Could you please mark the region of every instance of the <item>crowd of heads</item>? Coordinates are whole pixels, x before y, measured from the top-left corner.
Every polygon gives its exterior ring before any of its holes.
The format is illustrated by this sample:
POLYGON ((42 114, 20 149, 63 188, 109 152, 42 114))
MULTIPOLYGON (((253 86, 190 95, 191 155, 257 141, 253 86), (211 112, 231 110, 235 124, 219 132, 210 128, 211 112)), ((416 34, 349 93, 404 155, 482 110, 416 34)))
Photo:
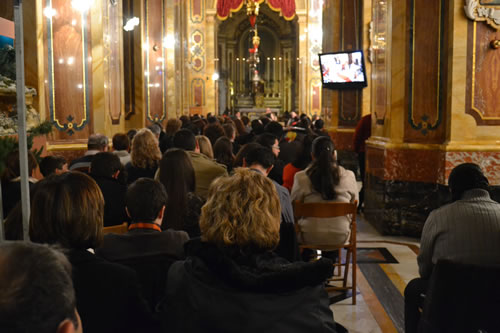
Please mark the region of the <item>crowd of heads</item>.
MULTIPOLYGON (((219 177, 213 181, 199 219, 202 240, 222 248, 235 248, 243 252, 263 252, 275 249, 280 239, 281 205, 276 187, 266 175, 271 171, 281 153, 280 144, 295 141, 299 143, 291 162, 297 168, 306 169, 313 187, 324 200, 335 200, 335 187, 339 182, 339 169, 335 146, 330 137, 321 134, 324 124, 320 118, 313 121, 306 116, 287 115, 284 126, 267 116, 250 121, 247 117, 183 117, 168 120, 165 132, 158 123, 145 128, 114 135, 112 141, 114 151, 130 151, 132 165, 141 168, 158 168, 156 179, 140 178, 129 185, 125 194, 126 211, 132 223, 150 223, 159 221, 169 228, 180 230, 188 208, 188 196, 196 189, 196 177, 190 154, 202 154, 224 166, 231 174, 227 177, 219 177), (235 156, 233 144, 240 139, 241 147, 235 156), (294 135, 288 136, 289 127, 294 128, 294 135)), ((105 202, 102 192, 93 177, 104 177, 118 179, 121 175, 125 177, 124 166, 117 155, 108 151, 109 144, 107 136, 93 133, 88 140, 88 149, 97 151, 90 164, 89 175, 81 172, 66 172, 67 162, 62 156, 46 156, 40 164, 40 170, 45 178, 38 182, 32 192, 29 234, 32 241, 49 245, 10 243, 0 246, 0 325, 18 325, 12 332, 55 332, 60 325, 64 325, 76 332, 81 330, 71 278, 71 266, 62 253, 49 246, 58 246, 65 250, 83 250, 99 247, 103 239, 103 222, 105 202), (50 300, 42 297, 43 293, 51 295, 50 300), (23 321, 21 317, 30 317, 31 321, 23 321), (58 310, 49 312, 50 307, 58 310)), ((459 200, 465 191, 477 188, 488 189, 488 181, 477 164, 468 163, 459 166, 452 171, 449 178, 452 200, 459 200)), ((14 179, 20 175, 18 151, 7 156, 7 170, 2 176, 2 181, 14 179)), ((29 154, 30 175, 36 167, 36 158, 29 154)))

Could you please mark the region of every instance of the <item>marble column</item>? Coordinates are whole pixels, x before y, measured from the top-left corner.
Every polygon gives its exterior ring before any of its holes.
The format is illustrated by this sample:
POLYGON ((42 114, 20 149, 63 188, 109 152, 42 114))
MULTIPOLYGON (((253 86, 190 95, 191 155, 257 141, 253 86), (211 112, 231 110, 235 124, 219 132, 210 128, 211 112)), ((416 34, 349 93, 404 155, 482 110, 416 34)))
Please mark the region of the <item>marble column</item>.
POLYGON ((374 77, 387 76, 387 81, 374 80, 372 90, 376 99, 372 106, 372 136, 367 143, 367 175, 365 205, 365 215, 381 231, 388 234, 419 235, 430 211, 450 201, 446 182, 453 167, 465 162, 473 162, 481 167, 490 181, 493 198, 499 199, 500 173, 500 111, 497 107, 495 83, 500 75, 500 67, 494 65, 500 58, 500 51, 492 50, 487 43, 499 33, 488 27, 486 22, 477 22, 467 19, 463 11, 464 2, 460 0, 431 2, 423 0, 417 0, 410 2, 397 2, 373 1, 373 17, 382 19, 373 21, 375 32, 385 33, 383 42, 376 45, 384 52, 376 52, 373 67, 374 77), (387 100, 385 109, 380 103, 387 100))

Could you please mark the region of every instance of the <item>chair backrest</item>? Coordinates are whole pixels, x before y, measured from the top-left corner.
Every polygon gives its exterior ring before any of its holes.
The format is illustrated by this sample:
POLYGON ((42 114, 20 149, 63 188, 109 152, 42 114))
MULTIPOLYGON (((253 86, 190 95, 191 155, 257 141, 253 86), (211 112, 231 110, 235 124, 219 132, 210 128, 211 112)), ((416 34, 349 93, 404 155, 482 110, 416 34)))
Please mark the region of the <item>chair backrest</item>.
POLYGON ((103 229, 103 234, 112 233, 119 234, 123 234, 127 233, 128 229, 128 225, 125 221, 123 224, 105 227, 103 229))
POLYGON ((428 333, 441 332, 498 332, 500 325, 500 265, 493 265, 489 266, 460 264, 441 260, 434 267, 425 299, 423 311, 419 326, 419 331, 428 333))
MULTIPOLYGON (((350 232, 349 246, 354 247, 356 246, 356 223, 357 201, 349 203, 335 202, 304 203, 300 201, 294 201, 293 205, 294 207, 294 213, 296 221, 301 218, 305 217, 322 218, 329 218, 345 216, 349 219, 351 234, 350 232)), ((295 226, 298 233, 301 232, 298 224, 296 222, 295 226)), ((308 245, 303 245, 300 247, 308 247, 308 245)))
POLYGON ((352 215, 354 222, 357 208, 357 201, 351 203, 333 202, 305 203, 298 201, 294 201, 294 214, 296 218, 303 217, 325 218, 352 215))

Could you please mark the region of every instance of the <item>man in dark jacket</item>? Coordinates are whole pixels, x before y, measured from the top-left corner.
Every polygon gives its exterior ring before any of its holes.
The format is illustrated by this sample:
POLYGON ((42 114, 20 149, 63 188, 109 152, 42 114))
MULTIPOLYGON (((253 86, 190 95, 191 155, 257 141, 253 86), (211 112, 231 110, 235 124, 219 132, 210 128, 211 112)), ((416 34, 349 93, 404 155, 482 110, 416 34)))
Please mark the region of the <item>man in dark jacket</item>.
POLYGON ((141 178, 131 184, 126 192, 126 209, 131 219, 128 233, 124 234, 109 234, 105 235, 103 245, 97 250, 97 254, 111 261, 115 261, 132 257, 163 254, 167 255, 180 259, 184 257, 184 252, 183 245, 190 238, 186 232, 169 229, 162 231, 161 226, 167 200, 167 195, 163 186, 160 182, 147 178, 141 178))
POLYGON ((74 159, 69 166, 69 170, 74 170, 83 172, 88 173, 93 158, 97 153, 102 152, 107 152, 109 147, 108 148, 109 141, 106 135, 98 134, 91 134, 88 139, 87 145, 88 149, 82 157, 74 159))
POLYGON ((91 177, 95 180, 101 190, 105 201, 104 222, 104 227, 121 224, 129 220, 125 210, 125 201, 126 183, 124 179, 123 167, 118 156, 110 152, 104 152, 94 155, 91 165, 90 170, 91 177))
POLYGON ((173 262, 184 257, 184 243, 190 238, 186 232, 169 229, 162 231, 161 227, 167 199, 167 194, 162 184, 149 178, 140 178, 129 186, 126 196, 126 207, 132 221, 126 234, 105 234, 102 246, 96 250, 96 254, 108 260, 126 265, 135 270, 138 276, 143 296, 147 301, 151 309, 155 309, 157 304, 164 296, 168 269, 173 262))

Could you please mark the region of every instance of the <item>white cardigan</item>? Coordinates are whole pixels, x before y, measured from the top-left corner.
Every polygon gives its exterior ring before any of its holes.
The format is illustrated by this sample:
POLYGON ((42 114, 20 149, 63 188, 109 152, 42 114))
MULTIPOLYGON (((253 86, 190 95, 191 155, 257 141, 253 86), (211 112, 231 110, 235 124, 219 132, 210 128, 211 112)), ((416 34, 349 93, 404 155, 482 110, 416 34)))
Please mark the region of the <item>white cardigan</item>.
MULTIPOLYGON (((337 218, 314 218, 302 219, 298 221, 302 231, 298 241, 305 244, 311 244, 324 245, 345 243, 349 239, 350 229, 349 220, 345 217, 339 217, 337 218)), ((309 178, 306 173, 308 169, 295 173, 294 180, 291 196, 292 201, 298 200, 306 203, 315 202, 328 202, 329 200, 322 199, 321 194, 315 190, 309 178)), ((359 199, 358 189, 354 173, 339 166, 339 171, 340 179, 339 184, 334 188, 337 195, 335 202, 353 202, 359 199)))

